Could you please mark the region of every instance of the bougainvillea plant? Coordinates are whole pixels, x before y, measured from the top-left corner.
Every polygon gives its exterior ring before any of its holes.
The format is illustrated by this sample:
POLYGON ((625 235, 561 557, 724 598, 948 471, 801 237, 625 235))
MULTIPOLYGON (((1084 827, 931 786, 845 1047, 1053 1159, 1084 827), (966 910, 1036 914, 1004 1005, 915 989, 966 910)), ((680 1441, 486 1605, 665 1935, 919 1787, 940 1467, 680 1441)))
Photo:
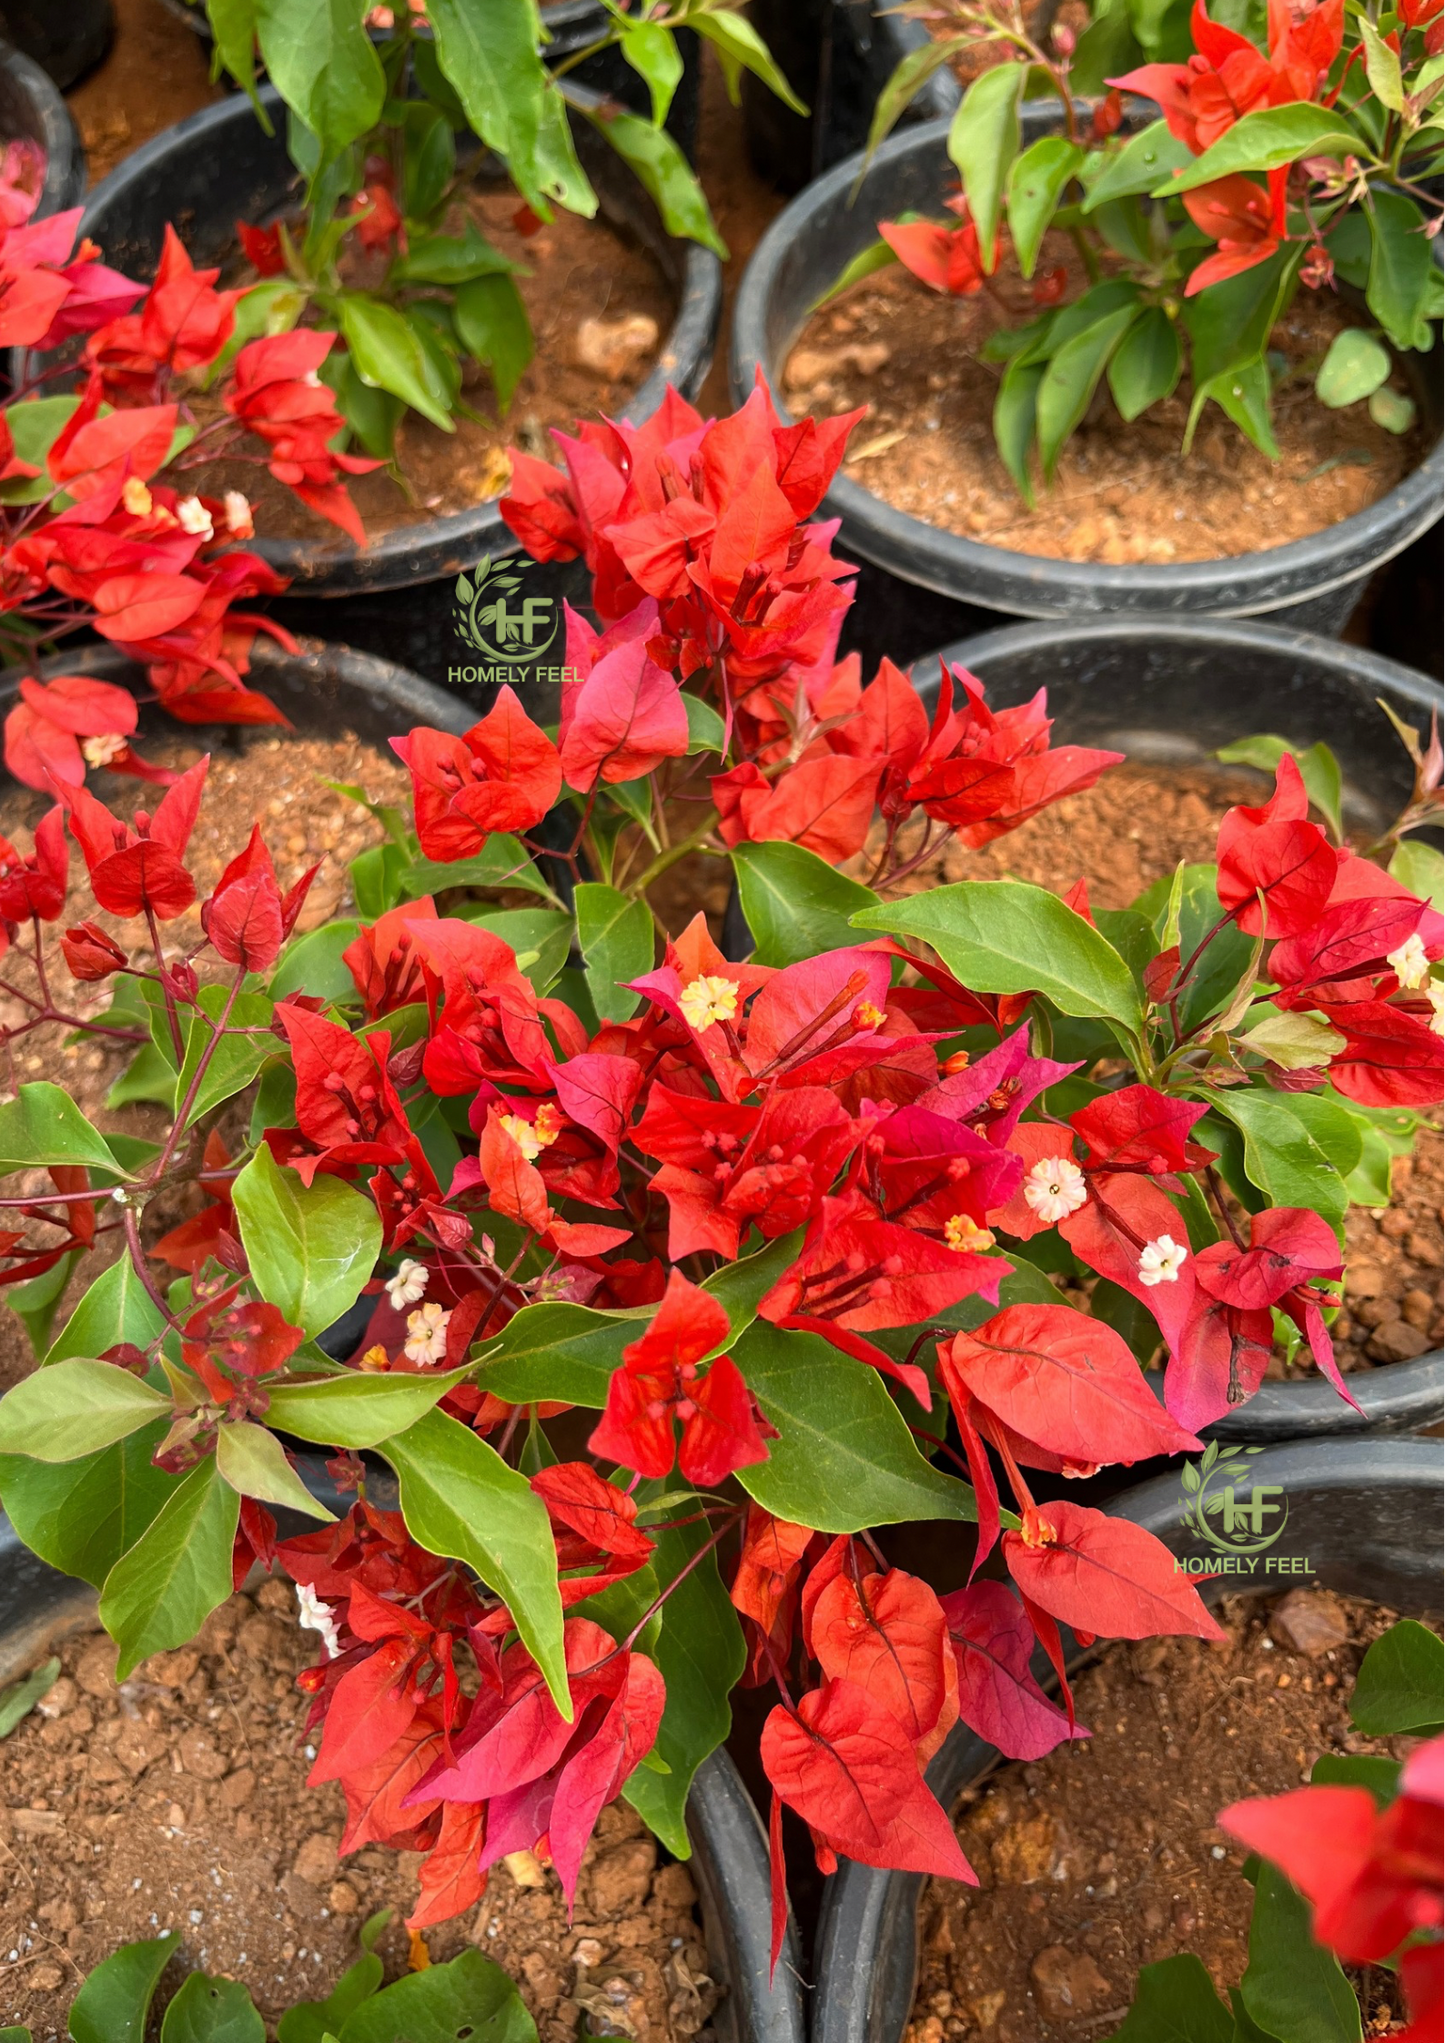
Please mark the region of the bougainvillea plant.
MULTIPOLYGON (((903 674, 835 658, 848 574, 813 517, 842 454, 848 421, 780 426, 763 392, 711 424, 673 396, 647 425, 583 425, 558 469, 523 458, 506 516, 539 554, 587 557, 599 625, 572 615, 559 729, 544 731, 507 688, 465 736, 419 727, 395 737, 415 803, 351 869, 359 916, 292 936, 310 874, 284 894, 258 829, 227 866, 183 949, 165 939, 196 895, 185 861, 207 774, 202 760, 133 825, 64 783, 31 855, 7 854, 16 955, 59 919, 71 974, 116 989, 107 1020, 144 1036, 174 1122, 159 1146, 105 1139, 55 1085, 24 1085, 0 1113, 0 1158, 35 1175, 6 1199, 8 1276, 26 1282, 113 1234, 123 1249, 0 1408, 0 1492, 22 1539, 97 1584, 123 1671, 188 1637, 256 1560, 285 1563, 323 1650, 309 1674, 317 1779, 343 1785, 349 1849, 384 1839, 426 1854, 416 1927, 467 1907, 496 1859, 524 1848, 548 1857, 570 1897, 598 1810, 621 1791, 678 1853, 689 1781, 729 1728, 728 1693, 740 1679, 777 1695, 761 1737, 778 1855, 785 1806, 809 1825, 818 1856, 972 1877, 921 1768, 957 1720, 1030 1757, 1085 1731, 1029 1672, 1036 1641, 1062 1674, 1062 1636, 1217 1635, 1192 1585, 1152 1534, 1055 1493, 1099 1467, 1199 1447, 1198 1430, 1253 1394, 1278 1342, 1298 1344, 1348 1397, 1329 1345, 1347 1201, 1388 1197, 1388 1155, 1440 1089, 1440 916, 1422 895, 1310 819, 1300 765, 1284 750, 1269 801, 1224 815, 1216 865, 1184 866, 1124 912, 1009 881, 898 891, 946 841, 981 845, 1108 769, 1119 754, 1051 743, 1045 700, 992 709, 972 676, 944 672, 931 711, 903 674), (724 956, 701 916, 659 931, 649 889, 689 852, 730 860, 751 934, 746 959, 724 956), (889 1561, 876 1527, 937 1520, 973 1554, 969 1585, 947 1598, 889 1561), (329 1447, 334 1479, 359 1493, 344 1518, 278 1544, 273 1506, 323 1517, 290 1458, 296 1441, 329 1447), (528 833, 570 816, 564 907, 528 833), (190 1181, 205 1200, 157 1240, 144 1217, 155 1195, 190 1181), (1050 1271, 1095 1285, 1090 1313, 1064 1303, 1050 1271), (87 883, 66 911, 66 831, 87 883), (497 909, 495 889, 528 890, 545 906, 497 909), (1013 1586, 977 1573, 996 1552, 1013 1586)), ((1434 802, 1439 747, 1419 748, 1414 819, 1434 802)))
MULTIPOLYGON (((244 681, 258 630, 294 650, 294 640, 270 619, 236 606, 287 586, 262 559, 237 545, 254 533, 249 500, 238 490, 214 500, 155 480, 219 450, 261 464, 311 506, 365 542, 342 476, 376 464, 330 451, 342 421, 316 374, 334 337, 321 333, 247 339, 248 293, 216 289, 217 270, 196 270, 172 228, 152 284, 135 283, 104 264, 93 241, 76 238, 81 209, 32 220, 44 176, 44 157, 31 143, 11 142, 0 161, 0 347, 21 352, 27 375, 0 413, 0 656, 14 669, 87 626, 144 666, 157 699, 175 718, 188 723, 286 723, 281 711, 244 681), (193 402, 204 386, 221 402, 213 423, 198 425, 193 402), (39 394, 56 375, 79 382, 65 395, 39 394)), ((4 765, 22 783, 43 792, 82 785, 87 769, 102 766, 166 785, 176 777, 133 751, 138 705, 129 691, 72 675, 42 683, 25 674, 4 725, 4 765)), ((48 830, 46 858, 61 841, 48 830)))
POLYGON ((448 433, 458 414, 476 417, 460 394, 468 362, 489 371, 498 415, 504 415, 535 346, 515 277, 521 267, 490 242, 461 205, 477 167, 474 135, 500 160, 517 196, 515 223, 528 239, 561 208, 591 218, 599 202, 575 149, 572 118, 604 139, 648 192, 667 233, 727 256, 697 177, 664 123, 685 70, 676 32, 684 28, 716 49, 734 100, 745 68, 799 113, 804 111, 745 15, 714 0, 692 0, 601 10, 597 39, 549 63, 537 0, 432 0, 430 7, 277 7, 258 0, 206 0, 217 64, 250 92, 269 133, 271 120, 255 89, 257 55, 285 104, 287 147, 305 186, 305 208, 277 219, 237 223, 240 245, 264 282, 254 314, 273 333, 305 320, 341 332, 322 372, 356 441, 373 456, 392 458, 397 428, 408 408, 448 433), (614 46, 648 88, 650 120, 611 99, 573 93, 568 73, 614 46))
POLYGON ((1249 1939, 1249 1964, 1225 2009, 1201 1960, 1188 1953, 1142 1968, 1131 2014, 1108 2043, 1153 2043, 1166 2034, 1243 2039, 1264 2035, 1288 2043, 1324 2036, 1361 2037, 1360 2006, 1339 1961, 1398 1974, 1409 2019, 1402 2029, 1391 2024, 1389 2004, 1372 2008, 1370 2034, 1389 2033, 1399 2043, 1438 2043, 1445 2014, 1445 1974, 1442 1970, 1442 1881, 1445 1877, 1445 1741, 1439 1736, 1445 1656, 1437 1633, 1406 1619, 1375 1640, 1362 1661, 1349 1713, 1356 1730, 1372 1737, 1419 1738, 1403 1762, 1383 1756, 1329 1754, 1316 1761, 1305 1788, 1231 1805, 1216 1821, 1251 1853, 1242 1870, 1255 1888, 1249 1939))
POLYGON ((926 13, 937 39, 903 60, 880 99, 869 144, 875 146, 934 69, 986 43, 1006 58, 974 79, 952 123, 946 148, 963 181, 952 221, 911 216, 880 224, 881 241, 856 258, 837 286, 897 259, 934 291, 963 296, 989 291, 1004 318, 981 352, 1001 369, 993 423, 1000 456, 1030 505, 1035 467, 1046 483, 1104 379, 1122 421, 1129 423, 1190 379, 1186 452, 1205 407, 1213 401, 1269 457, 1278 456, 1271 420, 1273 389, 1288 365, 1271 355, 1271 333, 1301 284, 1314 293, 1350 286, 1363 293, 1367 320, 1342 329, 1310 371, 1319 400, 1333 408, 1366 403, 1377 424, 1403 433, 1416 415, 1412 399, 1390 385, 1392 354, 1431 350, 1442 311, 1440 267, 1432 251, 1440 226, 1442 0, 1346 8, 1343 0, 1271 0, 1257 40, 1194 5, 1157 7, 1101 0, 1083 37, 1059 22, 1038 42, 1018 0, 931 0, 902 11, 926 13), (1035 90, 1058 98, 1057 130, 1022 147, 1020 105, 1035 90), (1126 135, 1126 94, 1156 102, 1163 116, 1126 135), (1050 229, 1070 236, 1077 282, 1056 251, 1038 268, 1050 229), (1090 115, 1078 98, 1108 89, 1090 115))

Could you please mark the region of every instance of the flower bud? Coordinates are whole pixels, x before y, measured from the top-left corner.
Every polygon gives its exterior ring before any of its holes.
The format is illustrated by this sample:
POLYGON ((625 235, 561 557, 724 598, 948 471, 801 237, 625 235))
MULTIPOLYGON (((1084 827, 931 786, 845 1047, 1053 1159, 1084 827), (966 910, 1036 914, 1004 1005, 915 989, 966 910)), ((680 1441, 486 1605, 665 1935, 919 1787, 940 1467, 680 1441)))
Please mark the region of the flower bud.
POLYGON ((187 1004, 194 1003, 199 987, 198 977, 193 967, 186 960, 180 960, 171 966, 165 975, 176 998, 187 1004))
POLYGON ((71 975, 80 981, 99 981, 128 966, 127 956, 106 932, 92 921, 87 920, 62 933, 62 950, 71 975))

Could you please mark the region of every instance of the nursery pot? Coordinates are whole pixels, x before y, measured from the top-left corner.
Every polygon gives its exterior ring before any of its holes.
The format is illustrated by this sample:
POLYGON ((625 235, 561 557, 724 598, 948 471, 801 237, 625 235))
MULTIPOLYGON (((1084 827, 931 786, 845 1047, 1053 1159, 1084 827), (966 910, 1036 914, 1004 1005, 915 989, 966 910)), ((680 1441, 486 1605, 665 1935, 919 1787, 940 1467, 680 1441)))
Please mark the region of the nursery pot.
POLYGON ((103 58, 115 27, 111 0, 65 0, 61 7, 45 0, 0 0, 0 30, 19 50, 39 64, 58 88, 65 91, 103 58))
MULTIPOLYGON (((858 586, 862 649, 910 659, 930 641, 920 633, 983 628, 988 614, 1073 620, 1140 612, 1269 619, 1338 635, 1369 577, 1439 519, 1442 475, 1439 388, 1415 355, 1401 358, 1435 441, 1422 465, 1374 506, 1315 534, 1266 551, 1178 564, 1107 565, 1049 559, 958 536, 896 509, 861 485, 840 475, 829 492, 822 512, 842 519, 836 549, 842 557, 871 564, 858 586)), ((866 170, 861 153, 820 176, 774 221, 748 265, 735 304, 730 366, 734 399, 742 402, 761 369, 786 420, 779 393, 782 365, 811 312, 851 258, 877 239, 877 222, 912 211, 936 215, 958 177, 944 151, 949 121, 941 118, 897 134, 882 145, 866 170)), ((1021 107, 1024 145, 1054 130, 1060 114, 1053 102, 1035 101, 1021 107)))
MULTIPOLYGON (((274 602, 274 615, 291 629, 353 644, 380 657, 401 661, 443 684, 480 658, 453 632, 451 580, 481 560, 519 550, 494 501, 379 535, 361 552, 337 532, 300 539, 257 538, 251 548, 292 581, 292 592, 274 602)), ((285 110, 273 87, 260 95, 277 132, 266 137, 247 98, 237 94, 179 122, 132 155, 93 192, 82 226, 114 265, 135 276, 153 273, 167 220, 181 220, 193 259, 212 264, 233 259, 236 220, 268 220, 296 200, 299 180, 285 149, 285 110)), ((643 189, 586 121, 573 123, 577 151, 609 220, 633 233, 651 251, 676 289, 679 307, 656 368, 626 406, 623 416, 638 424, 656 409, 668 384, 696 396, 711 360, 721 304, 721 265, 710 251, 669 238, 643 189)), ((579 563, 527 569, 528 594, 584 601, 589 581, 579 563)), ((529 681, 531 668, 518 663, 516 678, 529 681)))
MULTIPOLYGON (((804 2043, 797 1940, 791 1925, 771 1986, 768 1846, 762 1823, 730 1757, 719 1749, 699 1768, 687 1804, 687 1823, 693 1849, 690 1866, 698 1892, 712 1976, 725 1993, 711 2021, 723 2043, 804 2043)), ((96 1590, 47 1566, 21 1544, 6 1517, 0 1512, 0 1689, 47 1657, 61 1637, 96 1624, 96 1590)), ((393 678, 364 671, 381 664, 343 653, 340 661, 357 663, 353 678, 338 681, 338 705, 361 722, 369 708, 386 699, 393 678)), ((352 1500, 338 1492, 319 1453, 298 1455, 298 1469, 311 1492, 339 1515, 352 1500)), ((383 1508, 396 1508, 396 1483, 388 1470, 368 1475, 368 1495, 383 1508)), ((314 1521, 284 1510, 276 1514, 284 1537, 314 1528, 314 1521)), ((402 702, 417 684, 403 675, 402 702)))
POLYGON ((42 218, 80 204, 86 185, 85 158, 79 134, 59 89, 35 58, 0 38, 0 143, 21 138, 35 142, 46 152, 46 173, 35 217, 42 218))
MULTIPOLYGON (((1307 1558, 1314 1583, 1412 1616, 1440 1611, 1439 1528, 1442 1505, 1442 1467, 1438 1444, 1432 1441, 1374 1440, 1322 1444, 1294 1443, 1271 1447, 1251 1465, 1256 1482, 1280 1485, 1289 1501, 1288 1529, 1281 1549, 1307 1558)), ((819 1940, 820 1955, 812 2043, 898 2043, 913 2008, 918 1964, 918 1909, 924 1878, 847 1863, 827 1884, 819 1940)), ((1182 1491, 1176 1473, 1134 1487, 1109 1503, 1108 1513, 1146 1527, 1178 1555, 1197 1552, 1196 1537, 1180 1523, 1182 1491)), ((929 1767, 927 1779, 946 1808, 1001 1761, 996 1750, 959 1725, 929 1767)), ((1231 1575, 1197 1583, 1204 1600, 1290 1583, 1231 1575)), ((1047 1670, 1041 1654, 1034 1671, 1044 1679, 1047 1670)))
MULTIPOLYGON (((1409 798, 1411 783, 1407 757, 1377 704, 1383 699, 1406 721, 1422 727, 1440 698, 1436 683, 1360 648, 1252 621, 1121 618, 1108 623, 1019 625, 955 643, 914 667, 915 683, 930 700, 937 686, 938 660, 960 665, 984 682, 994 708, 1022 703, 1046 686, 1055 740, 1118 749, 1138 761, 1203 765, 1220 746, 1253 731, 1274 732, 1304 746, 1324 739, 1342 763, 1346 817, 1367 828, 1382 829, 1409 798)), ((1348 1382, 1363 1411, 1355 1412, 1322 1376, 1264 1383, 1251 1401, 1206 1431, 1212 1436, 1255 1444, 1289 1437, 1408 1431, 1435 1423, 1445 1414, 1445 1353, 1437 1352, 1351 1374, 1348 1382)))

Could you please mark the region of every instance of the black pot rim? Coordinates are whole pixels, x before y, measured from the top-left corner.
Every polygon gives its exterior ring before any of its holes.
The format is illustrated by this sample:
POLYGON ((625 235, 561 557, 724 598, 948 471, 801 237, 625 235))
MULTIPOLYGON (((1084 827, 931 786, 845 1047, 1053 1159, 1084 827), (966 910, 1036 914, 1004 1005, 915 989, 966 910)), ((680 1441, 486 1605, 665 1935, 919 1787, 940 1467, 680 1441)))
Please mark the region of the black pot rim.
POLYGON ((86 161, 79 133, 62 94, 39 63, 0 38, 0 73, 6 74, 35 110, 39 134, 34 137, 46 151, 46 172, 34 218, 38 220, 79 205, 86 187, 86 161))
MULTIPOLYGON (((1261 652, 1304 657, 1371 697, 1382 694, 1427 711, 1439 707, 1439 684, 1381 655, 1296 629, 1235 619, 1121 616, 1107 621, 1031 622, 984 633, 942 648, 934 658, 965 667, 1047 650, 1065 638, 1071 647, 1114 642, 1216 649, 1223 656, 1261 652)), ((1445 1418, 1445 1351, 1437 1349, 1405 1362, 1383 1364, 1347 1379, 1363 1410, 1357 1413, 1321 1375, 1287 1382, 1265 1381, 1245 1405, 1204 1429, 1205 1437, 1254 1444, 1298 1436, 1323 1437, 1413 1431, 1445 1418)), ((932 658, 918 678, 925 687, 932 678, 932 658)))
MULTIPOLYGON (((898 2043, 913 2002, 916 1955, 916 1911, 925 1876, 881 1871, 847 1861, 826 1883, 818 1936, 817 1989, 811 2029, 812 2043, 898 2043)), ((1409 1489, 1432 1501, 1436 1519, 1443 1472, 1438 1441, 1387 1439, 1336 1443, 1290 1442, 1271 1446, 1251 1470, 1258 1480, 1282 1484, 1291 1496, 1307 1487, 1325 1495, 1376 1486, 1388 1497, 1409 1489)), ((999 1755, 964 1727, 958 1725, 930 1765, 927 1779, 947 1808, 964 1786, 991 1770, 999 1755)), ((1147 1481, 1113 1499, 1105 1509, 1160 1534, 1179 1521, 1181 1492, 1177 1473, 1147 1481)), ((1283 1589, 1288 1578, 1218 1578, 1245 1594, 1283 1589)))
MULTIPOLYGON (((1054 560, 964 538, 897 510, 860 484, 839 476, 830 487, 823 510, 844 520, 839 542, 913 583, 986 607, 1043 617, 1075 615, 1081 605, 1138 610, 1215 607, 1207 600, 1226 576, 1244 598, 1219 607, 1217 614, 1244 618, 1321 596, 1361 578, 1361 555, 1372 569, 1394 557, 1439 519, 1445 479, 1445 447, 1438 439, 1419 467, 1377 503, 1322 531, 1271 549, 1199 562, 1115 565, 1054 560), (1016 586, 1008 597, 995 586, 1004 575, 1016 586)), ((761 372, 783 421, 791 420, 778 389, 767 341, 767 311, 785 255, 793 245, 817 237, 817 215, 847 194, 865 172, 865 153, 860 151, 809 184, 776 218, 756 248, 740 283, 733 315, 729 370, 734 402, 743 402, 761 372)), ((871 173, 914 155, 941 154, 951 116, 903 129, 882 144, 867 167, 871 173)))
MULTIPOLYGON (((256 538, 247 547, 293 581, 289 594, 332 598, 409 587, 457 575, 484 554, 513 554, 521 545, 506 526, 495 498, 487 504, 378 535, 364 551, 327 539, 324 553, 318 540, 256 538)), ((674 376, 685 393, 695 394, 710 363, 721 314, 721 263, 711 251, 689 241, 683 248, 677 317, 664 339, 657 366, 622 410, 620 418, 639 426, 657 410, 674 376)), ((196 146, 205 154, 224 153, 226 133, 237 123, 256 120, 247 96, 236 93, 176 123, 131 154, 90 193, 80 231, 104 245, 106 203, 136 184, 162 178, 175 151, 196 146)), ((260 87, 260 100, 274 120, 285 113, 279 92, 270 85, 260 87)), ((568 93, 581 104, 600 105, 604 96, 574 83, 568 93)))

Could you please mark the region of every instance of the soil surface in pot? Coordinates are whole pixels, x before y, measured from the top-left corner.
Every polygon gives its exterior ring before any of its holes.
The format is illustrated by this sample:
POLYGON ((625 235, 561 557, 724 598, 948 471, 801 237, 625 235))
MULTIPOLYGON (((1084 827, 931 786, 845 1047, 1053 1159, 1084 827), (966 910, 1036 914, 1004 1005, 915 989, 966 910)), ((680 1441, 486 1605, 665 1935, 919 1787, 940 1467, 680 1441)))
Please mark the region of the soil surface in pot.
POLYGON ((210 82, 207 48, 191 28, 167 11, 161 0, 114 0, 115 32, 105 60, 65 95, 82 137, 92 187, 136 148, 176 122, 223 96, 223 88, 210 82))
MULTIPOLYGON (((466 206, 485 238, 529 273, 517 277, 538 350, 517 386, 508 414, 498 422, 490 374, 466 362, 462 398, 478 417, 457 416, 450 435, 408 410, 397 432, 397 461, 406 489, 384 468, 346 480, 370 537, 471 509, 506 492, 514 448, 555 463, 560 459, 550 428, 573 431, 577 419, 617 415, 650 373, 676 311, 675 296, 653 257, 641 244, 600 216, 588 222, 559 208, 553 221, 530 233, 519 231, 520 201, 509 187, 470 190, 466 206)), ((251 496, 260 535, 313 541, 325 551, 350 548, 350 541, 259 466, 243 460, 222 460, 174 470, 177 485, 214 495, 234 487, 251 496)), ((386 261, 373 257, 347 278, 359 286, 379 282, 386 261)), ((460 232, 461 208, 449 227, 460 232)))
MULTIPOLYGON (((1055 482, 1028 513, 996 452, 991 417, 1002 367, 980 359, 979 349, 997 327, 1021 325, 1036 310, 1015 270, 1005 264, 996 287, 1010 308, 1006 316, 990 292, 963 299, 939 296, 900 269, 877 273, 810 318, 786 362, 783 387, 794 413, 835 414, 867 403, 869 413, 854 430, 844 474, 897 509, 938 528, 1016 552, 1064 560, 1116 564, 1214 559, 1265 550, 1323 530, 1379 501, 1419 464, 1427 443, 1420 425, 1397 437, 1375 424, 1362 404, 1331 412, 1313 396, 1313 376, 1334 335, 1351 322, 1333 297, 1301 291, 1271 337, 1287 377, 1275 391, 1275 427, 1282 458, 1272 463, 1211 405, 1188 456, 1181 453, 1190 397, 1186 384, 1125 429, 1102 382, 1087 420, 1064 447, 1055 482)), ((1071 249, 1051 234, 1039 261, 1040 276, 1059 264, 1069 271, 1071 299, 1084 284, 1071 249)), ((1391 386, 1406 389, 1398 368, 1391 386)))
MULTIPOLYGON (((1185 1951, 1199 1955, 1222 1994, 1244 1971, 1253 1891, 1240 1872, 1246 1853, 1212 1821, 1231 1801, 1296 1789, 1321 1753, 1405 1753, 1414 1740, 1371 1741, 1352 1731, 1346 1709, 1362 1652, 1393 1620, 1378 1607, 1299 1587, 1272 1605, 1228 1598, 1219 1614, 1229 1637, 1219 1645, 1170 1638, 1111 1647, 1074 1684, 1078 1718, 1094 1733, 1036 1763, 1006 1765, 985 1785, 966 1790, 954 1815, 960 1841, 981 1882, 978 1890, 934 1880, 923 1893, 920 1986, 904 2043, 948 2043, 965 2038, 997 2043, 1079 2043, 1111 2032, 1125 2016, 1139 1967, 1185 1951)), ((1390 1974, 1371 1967, 1361 1979, 1368 2034, 1389 2034, 1396 2011, 1390 1974)))
MULTIPOLYGON (((950 836, 939 857, 903 883, 911 891, 964 880, 1020 879, 1063 893, 1081 876, 1087 876, 1093 909, 1121 909, 1180 862, 1212 862, 1220 815, 1233 803, 1258 801, 1267 784, 1259 774, 1213 766, 1147 766, 1128 762, 1105 773, 1094 788, 1072 795, 981 850, 968 850, 950 836)), ((1420 1128, 1412 1156, 1397 1158, 1392 1168, 1394 1198, 1387 1208, 1350 1207, 1346 1220, 1346 1309, 1330 1329, 1342 1372, 1407 1360, 1440 1346, 1445 1333, 1442 1317, 1442 1140, 1437 1123, 1420 1128)), ((1312 1376, 1310 1361, 1286 1363, 1278 1353, 1269 1375, 1312 1376)), ((874 860, 866 853, 847 870, 866 881, 874 860)))
MULTIPOLYGON (((312 863, 323 861, 297 924, 303 932, 352 909, 345 873, 349 862, 384 834, 368 812, 323 784, 328 780, 363 784, 374 800, 406 806, 411 780, 399 761, 343 731, 333 739, 261 731, 211 733, 212 763, 188 858, 201 901, 211 892, 228 858, 243 846, 255 821, 261 822, 283 887, 290 887, 312 863)), ((132 1053, 132 1045, 111 1046, 101 1037, 67 1045, 65 1029, 50 1025, 21 1040, 13 1052, 16 1082, 48 1078, 61 1085, 100 1129, 159 1141, 169 1121, 162 1106, 141 1101, 107 1108, 106 1098, 132 1053)), ((65 916, 45 927, 47 971, 59 1005, 83 1019, 101 1015, 111 999, 110 982, 82 984, 71 978, 60 951, 59 932, 84 916, 84 863, 71 845, 72 900, 65 916)), ((35 823, 50 805, 42 795, 9 783, 0 797, 0 833, 28 855, 35 823)), ((100 772, 89 776, 90 789, 117 814, 128 816, 138 807, 153 808, 159 791, 133 779, 100 772)), ((0 1390, 27 1374, 34 1363, 23 1324, 9 1309, 0 1312, 0 1390)), ((195 735, 176 726, 140 743, 144 756, 180 772, 195 762, 205 749, 195 735)), ((60 1328, 66 1312, 118 1251, 120 1234, 103 1236, 72 1277, 55 1324, 60 1328)), ((125 921, 94 908, 91 915, 133 956, 149 949, 144 920, 125 921)), ((201 937, 198 906, 162 927, 168 955, 191 949, 201 937)), ((185 1210, 164 1194, 146 1214, 149 1239, 179 1222, 185 1210)), ((10 952, 5 974, 25 991, 33 991, 33 971, 16 962, 19 948, 10 952)), ((22 1003, 0 994, 0 1019, 12 1027, 25 1017, 22 1003)), ((48 1177, 16 1180, 21 1190, 49 1188, 48 1177)), ((242 1132, 249 1111, 236 1110, 242 1132)))
MULTIPOLYGON (((234 1597, 211 1616, 194 1645, 151 1658, 116 1688, 114 1645, 99 1632, 72 1637, 59 1648, 65 1672, 43 1703, 0 1747, 0 2021, 30 2024, 41 2041, 64 2032, 64 2017, 82 1974, 122 1942, 179 1929, 184 1966, 242 1978, 269 2021, 298 1998, 321 1999, 358 1954, 357 1929, 376 1909, 395 1911, 377 1947, 392 1978, 409 1962, 403 1918, 416 1901, 418 1856, 369 1847, 338 1861, 346 1808, 336 1783, 307 1787, 306 1698, 295 1689, 296 1672, 315 1661, 315 1640, 299 1629, 291 1585, 257 1575, 254 1594, 234 1597)), ((704 2032, 717 2000, 687 1867, 660 1861, 656 1843, 625 1802, 605 1810, 584 1862, 572 1925, 556 1877, 526 1855, 496 1868, 478 1909, 424 1933, 433 1960, 451 1958, 471 1941, 513 1975, 546 2043, 572 2043, 581 2027, 662 2043, 704 2032)), ((178 1987, 182 1966, 173 1963, 161 1991, 178 1987)))

